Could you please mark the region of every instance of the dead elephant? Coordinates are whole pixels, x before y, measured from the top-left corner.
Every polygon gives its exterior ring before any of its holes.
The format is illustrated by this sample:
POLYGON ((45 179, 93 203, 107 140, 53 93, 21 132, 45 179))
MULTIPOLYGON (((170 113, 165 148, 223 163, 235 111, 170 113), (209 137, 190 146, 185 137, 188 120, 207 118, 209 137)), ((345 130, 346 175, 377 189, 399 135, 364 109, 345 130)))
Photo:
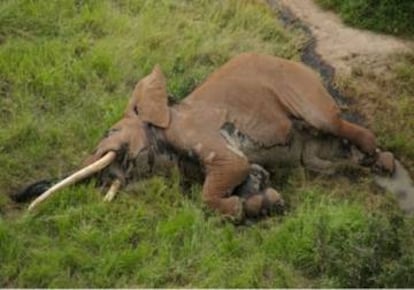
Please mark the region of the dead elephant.
POLYGON ((277 191, 267 186, 265 180, 266 171, 262 167, 270 171, 281 159, 295 160, 313 170, 328 173, 333 172, 336 164, 316 154, 313 144, 320 134, 340 140, 345 139, 358 148, 361 156, 357 162, 370 167, 382 168, 389 172, 394 171, 394 161, 391 154, 379 151, 373 133, 365 128, 342 119, 337 105, 325 89, 317 75, 303 64, 271 56, 252 53, 245 53, 235 57, 216 71, 202 84, 178 104, 168 105, 165 77, 157 65, 148 76, 138 82, 122 119, 112 127, 98 145, 95 151, 84 163, 85 167, 51 188, 33 201, 29 208, 33 207, 63 186, 76 182, 99 172, 101 177, 112 178, 108 198, 131 179, 132 173, 144 156, 152 163, 160 153, 166 152, 182 157, 177 160, 193 160, 199 164, 204 174, 202 194, 204 202, 212 209, 225 216, 239 219, 246 215, 258 215, 283 202, 277 191), (258 173, 264 175, 255 182, 248 182, 258 173))

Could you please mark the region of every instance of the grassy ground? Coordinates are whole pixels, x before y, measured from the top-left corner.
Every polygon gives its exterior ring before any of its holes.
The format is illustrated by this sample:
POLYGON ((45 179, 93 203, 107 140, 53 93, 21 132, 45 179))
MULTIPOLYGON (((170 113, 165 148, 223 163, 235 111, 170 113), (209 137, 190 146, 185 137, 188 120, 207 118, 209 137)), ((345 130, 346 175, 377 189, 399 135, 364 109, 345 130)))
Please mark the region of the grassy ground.
MULTIPOLYGON (((181 99, 214 69, 240 51, 253 50, 296 59, 303 39, 297 32, 283 29, 266 6, 260 1, 237 0, 219 1, 196 0, 166 1, 121 0, 103 1, 46 1, 10 0, 0 2, 0 165, 0 287, 373 287, 413 287, 414 253, 414 221, 401 215, 391 197, 373 188, 369 177, 361 177, 355 181, 344 178, 330 179, 310 176, 302 171, 293 172, 283 183, 276 186, 283 192, 290 205, 289 213, 283 218, 269 218, 251 226, 235 226, 223 222, 204 208, 199 197, 200 188, 196 185, 191 196, 183 196, 179 191, 177 177, 169 179, 155 178, 140 182, 110 205, 103 203, 99 192, 91 184, 70 188, 55 196, 32 214, 28 214, 9 201, 6 195, 32 181, 64 174, 76 167, 92 148, 106 129, 119 118, 136 81, 150 70, 158 62, 166 73, 170 93, 181 99)), ((398 88, 398 106, 406 115, 402 118, 394 112, 396 120, 410 122, 409 118, 413 84, 409 58, 401 58, 390 73, 393 85, 389 89, 398 88)), ((401 132, 390 135, 395 128, 387 127, 385 121, 373 129, 382 134, 381 142, 408 160, 414 156, 411 144, 410 124, 401 132), (396 134, 400 134, 401 142, 394 142, 396 134)), ((357 96, 365 94, 352 80, 343 80, 343 88, 357 96)))
POLYGON ((379 70, 370 69, 363 65, 357 65, 352 68, 352 75, 347 78, 338 80, 339 85, 346 95, 352 99, 355 103, 353 107, 359 110, 366 117, 368 122, 377 134, 380 143, 399 157, 412 173, 414 169, 414 116, 413 112, 414 104, 414 50, 411 54, 401 55, 396 55, 390 58, 388 66, 379 70))
POLYGON ((414 14, 414 2, 410 0, 327 0, 315 0, 325 8, 336 10, 346 23, 362 28, 399 35, 413 38, 414 34, 414 27, 412 24, 412 18, 414 14))

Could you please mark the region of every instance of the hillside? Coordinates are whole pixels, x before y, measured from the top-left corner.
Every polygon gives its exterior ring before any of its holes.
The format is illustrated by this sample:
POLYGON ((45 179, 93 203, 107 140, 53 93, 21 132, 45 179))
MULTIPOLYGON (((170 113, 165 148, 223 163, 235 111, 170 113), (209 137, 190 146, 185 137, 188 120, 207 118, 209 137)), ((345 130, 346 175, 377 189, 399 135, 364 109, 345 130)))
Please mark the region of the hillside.
MULTIPOLYGON (((252 50, 298 60, 308 37, 295 26, 284 26, 265 1, 245 0, 212 1, 78 0, 46 1, 8 0, 0 2, 0 180, 0 287, 131 287, 391 287, 414 287, 414 219, 403 215, 392 196, 374 187, 371 175, 363 175, 352 178, 316 176, 300 169, 281 174, 274 184, 290 204, 286 216, 263 219, 251 225, 237 226, 222 221, 202 205, 199 185, 194 185, 191 195, 182 195, 176 174, 169 179, 157 177, 142 181, 124 192, 111 204, 102 202, 102 195, 93 183, 71 187, 56 195, 33 213, 27 213, 24 205, 16 205, 9 200, 8 195, 30 183, 42 179, 61 177, 76 168, 104 133, 121 115, 136 82, 159 63, 167 77, 169 92, 178 100, 183 98, 216 68, 237 53, 252 50)), ((358 110, 361 103, 369 126, 379 135, 381 146, 392 150, 412 170, 414 158, 412 104, 414 86, 413 53, 393 56, 390 68, 386 74, 375 74, 366 67, 355 66, 349 78, 337 78, 336 82, 345 95, 360 99, 353 109, 358 110), (378 103, 369 90, 384 94, 378 103), (370 87, 365 86, 367 79, 371 79, 370 87), (392 93, 393 99, 385 99, 392 93)))

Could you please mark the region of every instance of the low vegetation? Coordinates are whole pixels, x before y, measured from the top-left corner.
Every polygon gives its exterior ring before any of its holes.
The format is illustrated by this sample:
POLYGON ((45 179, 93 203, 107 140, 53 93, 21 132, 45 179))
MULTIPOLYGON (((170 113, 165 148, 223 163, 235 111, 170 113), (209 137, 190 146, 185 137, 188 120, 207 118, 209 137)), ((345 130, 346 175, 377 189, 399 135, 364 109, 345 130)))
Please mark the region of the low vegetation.
MULTIPOLYGON (((190 195, 183 195, 179 190, 177 174, 168 179, 156 177, 139 182, 124 192, 111 204, 103 203, 101 195, 93 183, 69 188, 53 197, 33 213, 27 213, 24 208, 10 202, 7 195, 29 183, 44 178, 61 176, 77 167, 80 161, 90 152, 105 130, 120 117, 136 81, 150 71, 154 64, 159 63, 167 75, 169 92, 178 99, 183 98, 211 72, 232 56, 244 51, 252 50, 297 59, 303 40, 299 32, 282 28, 264 2, 251 0, 212 1, 208 0, 153 1, 135 0, 73 0, 51 1, 5 0, 0 5, 0 154, 0 287, 291 287, 414 287, 414 219, 403 216, 392 197, 375 189, 369 176, 363 176, 353 180, 342 177, 328 178, 313 176, 298 169, 280 177, 276 186, 287 199, 290 208, 285 216, 265 219, 249 225, 237 226, 222 221, 204 207, 200 199, 200 187, 195 184, 190 195)), ((392 91, 398 105, 389 110, 385 101, 378 109, 378 120, 391 113, 396 123, 390 126, 385 120, 374 127, 382 145, 396 151, 399 157, 409 160, 414 157, 410 113, 413 85, 412 57, 399 57, 388 75, 390 81, 382 81, 380 76, 372 77, 384 91, 392 91)), ((344 79, 341 88, 357 97, 367 96, 356 82, 344 79)), ((369 72, 358 69, 356 76, 368 76, 369 72)))
POLYGON ((368 122, 377 134, 380 143, 386 148, 392 151, 413 173, 414 167, 414 120, 412 110, 414 107, 414 51, 410 54, 402 55, 398 55, 391 57, 387 66, 378 70, 370 69, 362 65, 355 65, 352 69, 352 73, 350 77, 338 81, 340 87, 355 103, 353 107, 357 109, 366 116, 368 122))
POLYGON ((414 38, 414 25, 412 24, 414 12, 414 2, 410 0, 316 0, 319 4, 328 9, 331 9, 339 13, 345 22, 354 26, 367 29, 414 38))

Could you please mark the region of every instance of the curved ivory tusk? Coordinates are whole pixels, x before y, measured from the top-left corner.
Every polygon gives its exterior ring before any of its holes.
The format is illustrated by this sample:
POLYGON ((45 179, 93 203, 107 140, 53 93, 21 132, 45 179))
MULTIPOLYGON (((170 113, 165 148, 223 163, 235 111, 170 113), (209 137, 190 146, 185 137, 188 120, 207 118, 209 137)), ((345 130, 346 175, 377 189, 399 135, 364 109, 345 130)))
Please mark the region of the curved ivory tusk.
POLYGON ((110 188, 104 198, 104 201, 109 202, 111 202, 114 198, 118 191, 122 183, 121 182, 119 179, 115 179, 110 188))
POLYGON ((40 203, 50 196, 53 193, 65 187, 73 184, 101 170, 109 165, 116 157, 116 152, 111 151, 106 153, 103 157, 91 164, 81 169, 53 186, 34 200, 29 206, 28 209, 30 211, 40 203))

